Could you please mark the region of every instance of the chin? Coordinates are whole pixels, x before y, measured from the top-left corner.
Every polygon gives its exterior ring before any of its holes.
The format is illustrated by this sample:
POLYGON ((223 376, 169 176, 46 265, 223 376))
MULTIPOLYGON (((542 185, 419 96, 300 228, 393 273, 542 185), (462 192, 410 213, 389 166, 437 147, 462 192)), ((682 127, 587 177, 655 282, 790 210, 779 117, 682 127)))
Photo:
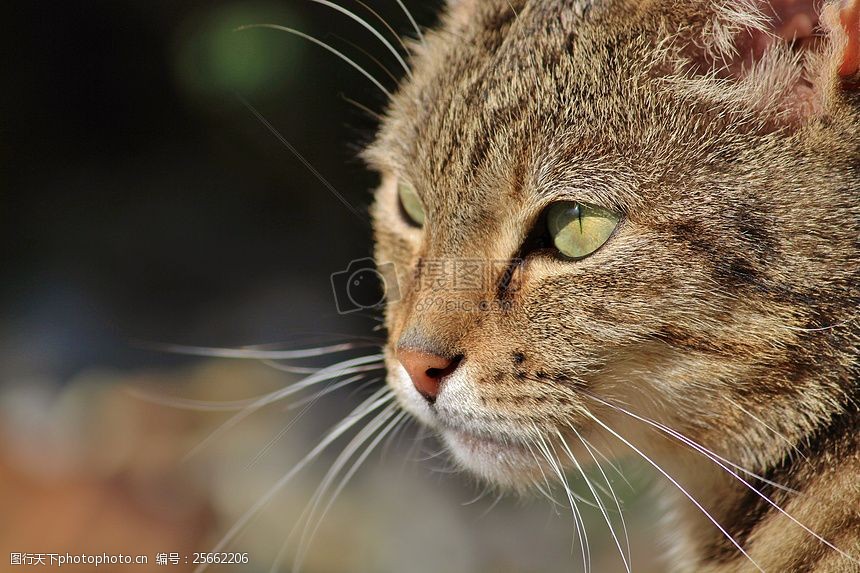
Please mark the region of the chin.
POLYGON ((528 489, 542 474, 542 469, 535 456, 524 443, 512 440, 505 441, 481 436, 453 429, 445 429, 440 432, 443 439, 453 457, 462 469, 477 476, 484 481, 503 488, 521 491, 528 489))

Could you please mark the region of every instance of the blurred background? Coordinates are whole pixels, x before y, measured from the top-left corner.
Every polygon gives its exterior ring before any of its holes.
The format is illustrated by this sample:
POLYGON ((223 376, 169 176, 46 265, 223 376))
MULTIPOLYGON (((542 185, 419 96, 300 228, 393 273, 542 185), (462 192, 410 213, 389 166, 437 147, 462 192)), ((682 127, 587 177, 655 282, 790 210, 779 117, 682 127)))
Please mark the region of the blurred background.
MULTIPOLYGON (((192 570, 193 553, 211 551, 240 518, 340 420, 379 386, 353 386, 308 405, 300 400, 275 403, 206 440, 233 412, 173 408, 164 402, 243 400, 283 388, 303 377, 259 361, 218 359, 167 352, 159 344, 228 348, 266 344, 268 348, 300 348, 381 337, 373 314, 338 315, 329 276, 372 252, 366 213, 375 179, 355 156, 372 135, 385 95, 367 79, 325 49, 283 31, 238 26, 275 23, 315 36, 354 58, 391 90, 401 72, 397 62, 365 28, 327 6, 299 0, 158 0, 94 1, 86 2, 12 2, 2 20, 0 114, 0 274, 0 570, 10 570, 11 553, 147 554, 150 565, 101 565, 99 571, 192 570), (326 180, 324 184, 249 108, 255 108, 326 180), (180 555, 179 564, 155 565, 158 553, 180 555), (360 214, 349 211, 330 188, 337 190, 360 214)), ((574 572, 583 568, 571 518, 546 500, 494 499, 465 476, 451 475, 433 440, 408 427, 368 459, 319 526, 303 566, 305 572, 574 572)), ((212 571, 289 570, 306 526, 302 513, 348 435, 278 491, 225 549, 249 554, 249 564, 210 567, 212 571)), ((633 466, 614 485, 623 499, 635 571, 657 571, 653 501, 641 495, 648 480, 633 466)), ((401 36, 416 35, 396 0, 343 1, 398 45, 373 11, 401 36)), ((593 571, 623 571, 610 535, 598 512, 586 508, 593 571)), ((406 2, 421 26, 433 26, 439 2, 406 2)), ((302 362, 304 368, 326 365, 335 357, 302 362)), ((92 571, 92 564, 63 570, 92 571)))

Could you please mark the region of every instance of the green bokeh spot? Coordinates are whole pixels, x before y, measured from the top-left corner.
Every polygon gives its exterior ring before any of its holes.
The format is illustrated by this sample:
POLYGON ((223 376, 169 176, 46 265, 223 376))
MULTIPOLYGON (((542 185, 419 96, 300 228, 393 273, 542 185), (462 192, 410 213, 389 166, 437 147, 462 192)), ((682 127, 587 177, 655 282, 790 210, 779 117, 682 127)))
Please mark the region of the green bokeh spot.
POLYGON ((189 19, 177 39, 176 69, 178 80, 184 87, 198 94, 221 95, 226 92, 236 92, 248 96, 272 95, 284 90, 293 78, 301 76, 299 69, 303 61, 304 46, 285 34, 268 29, 257 28, 237 29, 243 26, 259 24, 275 24, 304 29, 299 16, 277 4, 255 3, 236 3, 199 13, 189 19))

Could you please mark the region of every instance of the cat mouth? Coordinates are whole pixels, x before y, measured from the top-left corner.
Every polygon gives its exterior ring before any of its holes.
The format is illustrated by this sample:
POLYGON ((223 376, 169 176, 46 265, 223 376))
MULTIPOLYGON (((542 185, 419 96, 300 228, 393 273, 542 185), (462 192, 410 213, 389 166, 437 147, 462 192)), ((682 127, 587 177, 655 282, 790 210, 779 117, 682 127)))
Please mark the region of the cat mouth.
POLYGON ((516 486, 531 479, 540 468, 533 450, 524 440, 508 437, 492 437, 459 428, 446 427, 441 429, 442 436, 450 451, 458 463, 465 469, 489 481, 502 485, 516 486))
POLYGON ((443 433, 448 439, 452 439, 469 451, 479 454, 487 452, 516 452, 520 453, 529 451, 524 442, 504 439, 493 438, 458 429, 443 429, 443 433))

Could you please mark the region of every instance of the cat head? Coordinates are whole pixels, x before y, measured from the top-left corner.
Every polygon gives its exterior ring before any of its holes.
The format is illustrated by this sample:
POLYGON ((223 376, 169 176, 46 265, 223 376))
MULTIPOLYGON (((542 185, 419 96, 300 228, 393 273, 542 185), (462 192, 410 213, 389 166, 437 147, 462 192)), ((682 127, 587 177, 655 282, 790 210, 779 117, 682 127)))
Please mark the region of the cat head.
POLYGON ((623 424, 615 404, 674 427, 718 452, 733 451, 752 468, 785 450, 763 423, 794 441, 858 394, 852 376, 857 348, 858 261, 860 136, 855 62, 860 24, 846 5, 805 2, 625 2, 461 0, 450 4, 440 27, 415 48, 413 76, 401 86, 366 157, 382 178, 373 210, 377 261, 396 266, 402 296, 386 306, 388 382, 407 411, 440 433, 459 463, 495 483, 518 485, 535 479, 540 451, 558 439, 581 437, 623 424))

